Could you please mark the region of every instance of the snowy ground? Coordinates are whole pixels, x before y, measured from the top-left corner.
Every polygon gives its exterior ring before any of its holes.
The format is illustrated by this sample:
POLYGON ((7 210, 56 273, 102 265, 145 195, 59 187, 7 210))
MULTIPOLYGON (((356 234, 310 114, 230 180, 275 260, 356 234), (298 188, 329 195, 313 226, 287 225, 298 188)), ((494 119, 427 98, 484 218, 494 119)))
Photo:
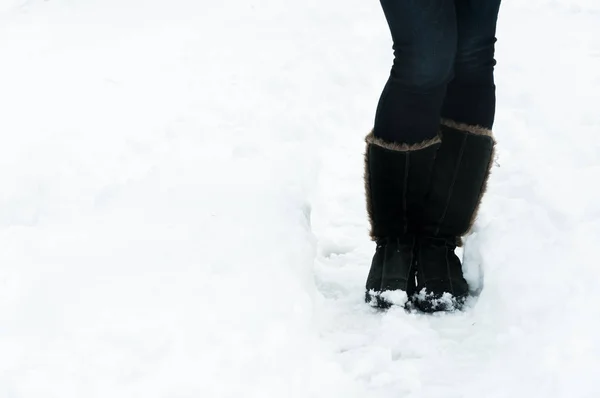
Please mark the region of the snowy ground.
POLYGON ((158 397, 489 398, 595 398, 600 396, 600 265, 595 254, 600 243, 600 114, 600 4, 595 0, 505 0, 500 20, 498 50, 498 160, 475 232, 467 241, 465 253, 468 280, 483 289, 478 301, 463 313, 427 316, 392 310, 382 315, 363 305, 363 286, 374 246, 369 239, 362 182, 363 137, 371 127, 374 109, 391 63, 390 39, 377 1, 342 0, 290 2, 279 0, 216 2, 185 0, 0 0, 0 398, 158 397))

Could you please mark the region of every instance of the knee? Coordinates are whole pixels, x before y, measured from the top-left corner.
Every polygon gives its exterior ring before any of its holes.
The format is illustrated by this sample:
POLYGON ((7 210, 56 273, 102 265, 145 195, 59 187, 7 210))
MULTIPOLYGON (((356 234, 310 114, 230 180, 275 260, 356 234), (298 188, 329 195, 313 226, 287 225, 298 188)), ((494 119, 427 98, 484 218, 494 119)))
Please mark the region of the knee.
POLYGON ((455 75, 463 79, 488 79, 492 78, 494 68, 496 64, 494 56, 496 38, 472 38, 459 44, 456 55, 455 68, 455 75))
POLYGON ((410 48, 404 47, 395 47, 395 57, 391 75, 392 79, 404 88, 408 90, 419 92, 426 92, 440 87, 446 84, 452 77, 454 63, 456 51, 454 46, 450 44, 443 46, 430 46, 426 45, 414 46, 410 48))

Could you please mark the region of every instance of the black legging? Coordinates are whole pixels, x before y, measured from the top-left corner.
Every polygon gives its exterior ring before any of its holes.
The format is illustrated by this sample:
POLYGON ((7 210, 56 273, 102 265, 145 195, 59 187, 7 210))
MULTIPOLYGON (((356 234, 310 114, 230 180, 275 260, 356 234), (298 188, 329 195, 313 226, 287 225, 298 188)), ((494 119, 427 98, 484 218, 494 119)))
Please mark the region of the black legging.
POLYGON ((440 118, 448 118, 458 122, 492 128, 495 114, 494 52, 496 25, 501 0, 380 0, 392 34, 395 58, 391 73, 380 98, 375 118, 374 135, 389 141, 412 144, 434 137, 438 132, 440 118))

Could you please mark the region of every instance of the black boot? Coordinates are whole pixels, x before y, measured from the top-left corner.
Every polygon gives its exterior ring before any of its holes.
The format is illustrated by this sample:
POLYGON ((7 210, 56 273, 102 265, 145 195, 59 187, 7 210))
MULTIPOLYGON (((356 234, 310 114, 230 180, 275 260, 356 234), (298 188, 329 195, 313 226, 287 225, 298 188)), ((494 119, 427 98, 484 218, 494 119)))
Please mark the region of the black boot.
POLYGON ((435 156, 440 142, 438 137, 415 145, 403 145, 386 142, 376 137, 371 132, 366 139, 367 145, 365 157, 365 183, 367 206, 371 224, 371 238, 378 243, 366 284, 366 301, 375 307, 386 308, 393 304, 400 304, 415 292, 414 256, 416 240, 417 224, 413 219, 421 206, 428 187, 435 156))
POLYGON ((424 207, 421 229, 417 239, 416 261, 417 275, 417 294, 413 296, 413 302, 419 309, 429 312, 459 309, 469 294, 469 287, 463 276, 461 263, 455 253, 456 246, 470 229, 474 221, 481 199, 484 194, 494 155, 495 142, 490 130, 479 127, 460 124, 450 121, 444 120, 441 127, 442 142, 437 155, 431 179, 431 184, 424 207))

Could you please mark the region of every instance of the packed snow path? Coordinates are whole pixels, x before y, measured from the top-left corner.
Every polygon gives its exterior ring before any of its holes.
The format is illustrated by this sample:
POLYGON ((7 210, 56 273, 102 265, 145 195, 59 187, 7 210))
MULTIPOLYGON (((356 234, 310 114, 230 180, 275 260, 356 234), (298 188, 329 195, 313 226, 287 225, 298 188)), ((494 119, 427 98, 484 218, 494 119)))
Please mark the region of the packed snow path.
POLYGON ((391 41, 377 0, 213 2, 185 0, 0 0, 0 398, 140 397, 441 398, 597 398, 600 394, 600 265, 597 254, 600 243, 600 115, 600 6, 596 0, 504 0, 500 19, 497 52, 498 110, 496 128, 498 158, 476 228, 465 244, 467 279, 483 291, 465 312, 428 316, 393 310, 381 314, 363 304, 363 286, 374 247, 369 240, 363 188, 363 138, 370 129, 376 103, 391 63, 391 41))

